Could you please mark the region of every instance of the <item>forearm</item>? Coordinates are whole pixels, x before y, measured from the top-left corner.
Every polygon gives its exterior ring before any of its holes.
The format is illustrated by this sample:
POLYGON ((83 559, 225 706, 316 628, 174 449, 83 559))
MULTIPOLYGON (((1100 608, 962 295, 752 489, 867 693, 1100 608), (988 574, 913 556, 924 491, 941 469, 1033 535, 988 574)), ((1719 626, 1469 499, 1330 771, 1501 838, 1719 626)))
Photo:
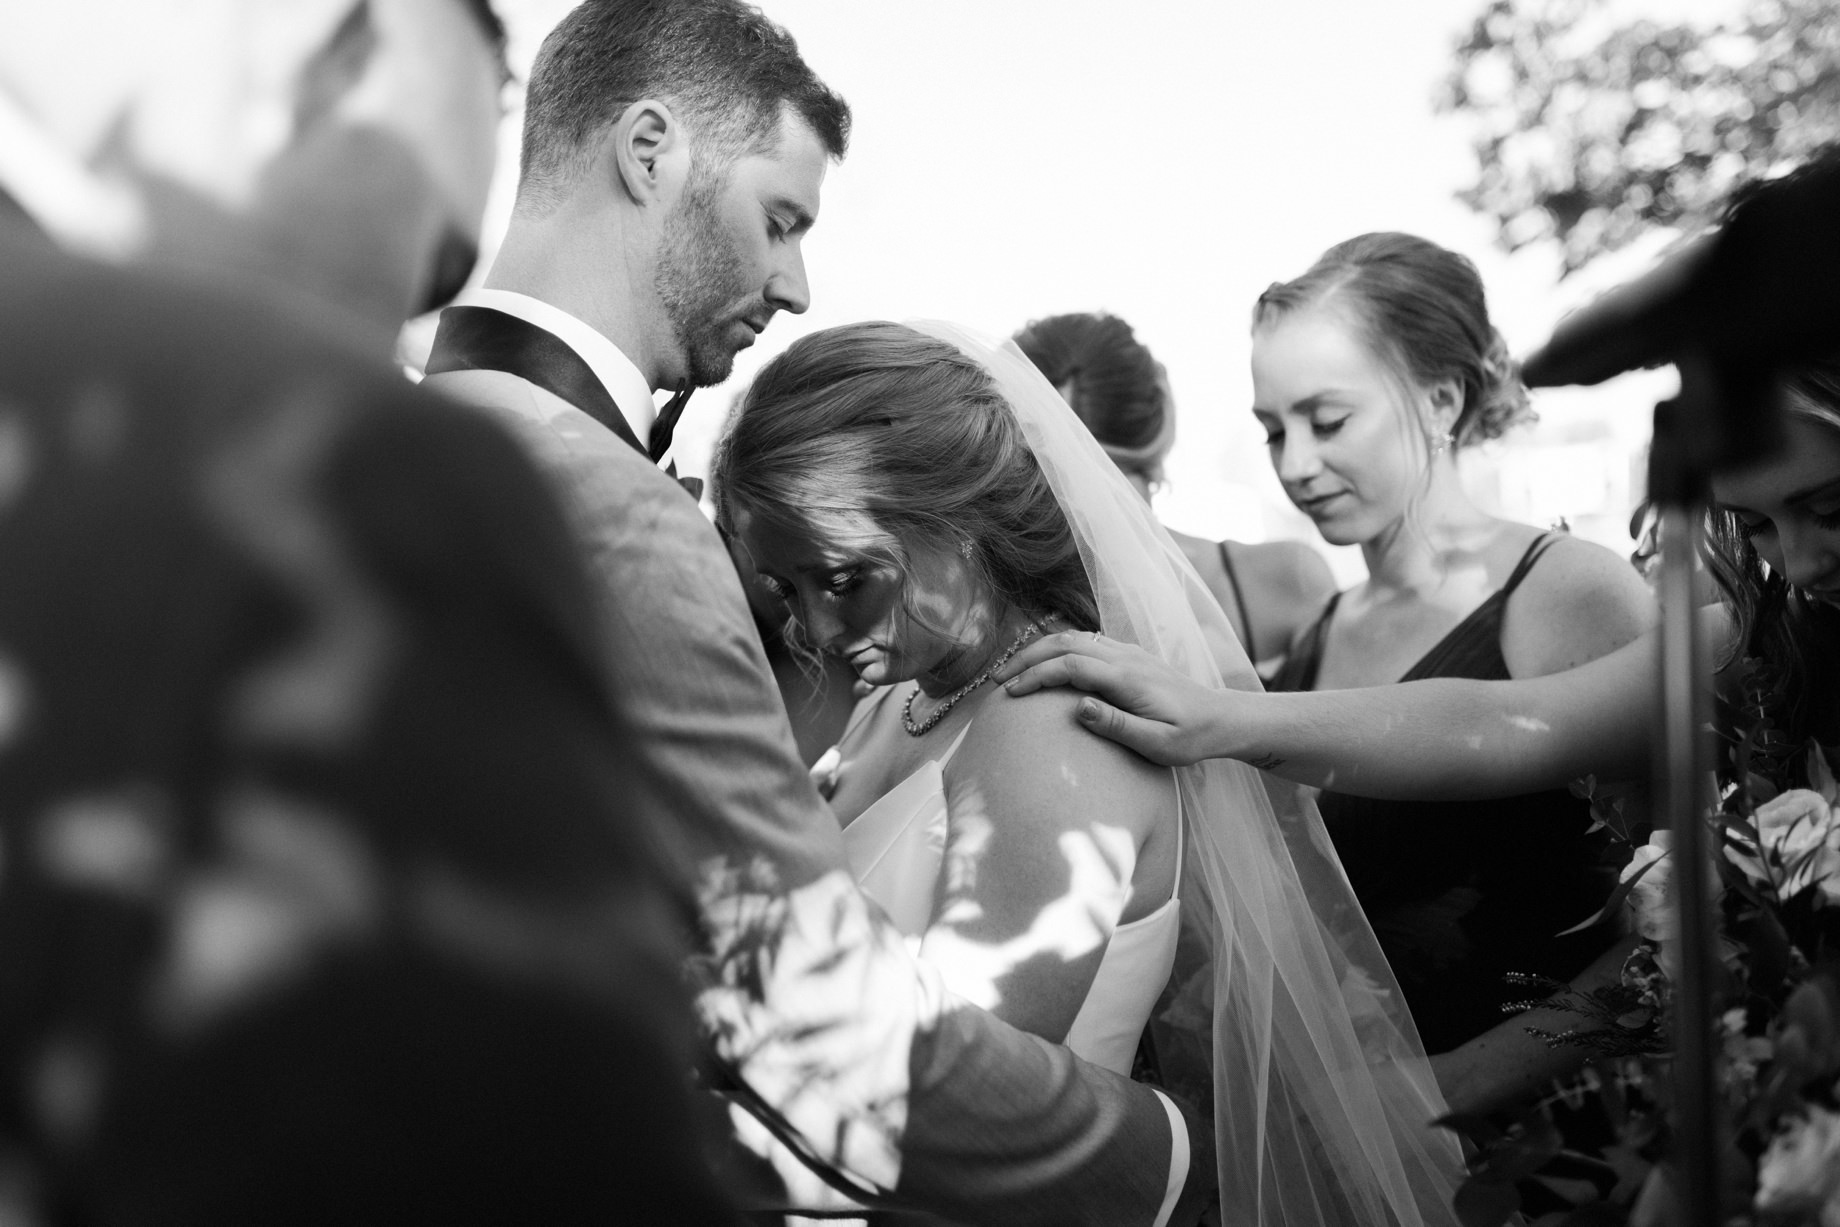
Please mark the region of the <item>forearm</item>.
MULTIPOLYGON (((1545 1007, 1517 1014, 1454 1050, 1431 1057, 1434 1071, 1453 1113, 1476 1114, 1506 1110, 1534 1099, 1553 1082, 1580 1070, 1590 1053, 1586 1047, 1569 1044, 1556 1047, 1529 1033, 1530 1028, 1558 1034, 1581 1025, 1578 1013, 1545 1007)), ((1622 967, 1638 938, 1630 936, 1616 942, 1571 981, 1570 989, 1583 995, 1619 979, 1622 967)))
POLYGON ((1275 694, 1218 693, 1207 724, 1208 756, 1238 758, 1302 783, 1358 795, 1397 799, 1461 799, 1511 795, 1559 786, 1589 772, 1625 777, 1643 771, 1647 744, 1642 692, 1605 703, 1577 703, 1568 692, 1570 674, 1508 682, 1436 679, 1357 690, 1275 694))

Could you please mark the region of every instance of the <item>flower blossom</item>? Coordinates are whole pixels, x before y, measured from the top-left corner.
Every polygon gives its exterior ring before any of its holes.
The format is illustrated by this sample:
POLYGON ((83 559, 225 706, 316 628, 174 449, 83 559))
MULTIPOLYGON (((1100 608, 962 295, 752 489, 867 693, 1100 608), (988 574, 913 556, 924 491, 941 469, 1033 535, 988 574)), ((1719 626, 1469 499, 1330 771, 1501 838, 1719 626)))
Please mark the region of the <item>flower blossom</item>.
POLYGON ((1755 1205, 1759 1212, 1805 1215, 1823 1227, 1840 1227, 1840 1115, 1817 1106, 1805 1117, 1795 1118, 1776 1136, 1760 1161, 1755 1205))
POLYGON ((1671 832, 1659 830, 1652 834, 1648 843, 1634 849, 1632 859, 1620 874, 1620 881, 1628 882, 1638 874, 1642 875, 1633 885, 1626 900, 1635 929, 1642 937, 1655 942, 1665 941, 1672 936, 1672 916, 1667 904, 1668 882, 1672 872, 1671 849, 1671 832))
MULTIPOLYGON (((1773 861, 1782 867, 1784 877, 1777 885, 1782 898, 1792 897, 1812 887, 1820 889, 1823 903, 1840 906, 1840 821, 1836 820, 1836 810, 1822 794, 1804 788, 1785 792, 1756 808, 1754 818, 1765 863, 1773 861)), ((1746 871, 1758 876, 1747 863, 1746 871)))

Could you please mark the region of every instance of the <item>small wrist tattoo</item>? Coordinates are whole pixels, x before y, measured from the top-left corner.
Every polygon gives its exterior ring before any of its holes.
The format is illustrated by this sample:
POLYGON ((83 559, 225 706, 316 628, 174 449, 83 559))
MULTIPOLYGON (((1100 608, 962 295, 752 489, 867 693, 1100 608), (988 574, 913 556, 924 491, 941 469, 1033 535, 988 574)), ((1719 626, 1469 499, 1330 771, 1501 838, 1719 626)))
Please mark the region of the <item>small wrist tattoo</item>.
POLYGON ((1287 760, 1272 754, 1267 754, 1255 759, 1247 760, 1249 765, 1258 770, 1265 771, 1272 771, 1283 765, 1287 760))

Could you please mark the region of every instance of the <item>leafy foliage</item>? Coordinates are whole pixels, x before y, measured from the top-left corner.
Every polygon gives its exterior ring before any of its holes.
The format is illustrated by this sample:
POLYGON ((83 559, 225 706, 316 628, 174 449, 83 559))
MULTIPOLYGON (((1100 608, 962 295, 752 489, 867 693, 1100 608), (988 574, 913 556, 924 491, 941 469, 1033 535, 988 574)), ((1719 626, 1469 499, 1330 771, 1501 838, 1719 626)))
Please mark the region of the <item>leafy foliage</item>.
MULTIPOLYGON (((1813 745, 1788 747, 1772 724, 1751 662, 1741 662, 1745 685, 1722 733, 1721 801, 1706 817, 1717 865, 1720 962, 1713 979, 1722 1007, 1716 1036, 1723 1221, 1754 1227, 1840 1225, 1840 793, 1826 752, 1813 745)), ((1473 1142, 1476 1156, 1454 1207, 1465 1227, 1498 1227, 1517 1216, 1543 1227, 1655 1227, 1678 1219, 1679 1173, 1672 1167, 1676 1125, 1671 1086, 1674 953, 1657 914, 1669 910, 1659 887, 1642 888, 1647 872, 1672 863, 1666 831, 1632 850, 1622 887, 1598 919, 1625 907, 1644 938, 1624 966, 1620 983, 1586 995, 1537 977, 1518 978, 1529 998, 1520 1007, 1562 1008, 1580 1020, 1564 1032, 1532 1032, 1550 1044, 1582 1046, 1594 1054, 1584 1073, 1511 1122, 1456 1116, 1443 1122, 1473 1142)), ((1594 782, 1586 779, 1574 791, 1593 796, 1594 782)))
POLYGON ((1712 219, 1735 185, 1781 173, 1840 135, 1840 31, 1831 0, 1755 0, 1739 19, 1714 29, 1644 20, 1617 25, 1603 0, 1491 0, 1456 51, 1456 62, 1440 93, 1437 109, 1470 118, 1478 174, 1459 198, 1498 224, 1498 241, 1510 251, 1547 238, 1559 241, 1565 273, 1624 245, 1652 225, 1692 230, 1712 219))

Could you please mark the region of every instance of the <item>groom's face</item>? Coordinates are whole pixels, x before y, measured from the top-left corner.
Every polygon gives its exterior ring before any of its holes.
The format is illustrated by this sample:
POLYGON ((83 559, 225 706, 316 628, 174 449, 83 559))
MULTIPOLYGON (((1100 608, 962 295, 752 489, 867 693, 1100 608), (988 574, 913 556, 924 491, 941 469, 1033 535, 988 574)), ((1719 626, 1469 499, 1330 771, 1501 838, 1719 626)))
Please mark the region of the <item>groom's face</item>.
POLYGON ((693 386, 717 385, 730 375, 736 352, 752 344, 778 311, 804 312, 810 301, 801 243, 816 219, 828 155, 821 141, 804 122, 789 113, 781 118, 777 139, 764 150, 739 156, 723 168, 695 170, 680 202, 665 224, 663 248, 653 281, 677 350, 663 381, 667 385, 688 379, 693 386))

